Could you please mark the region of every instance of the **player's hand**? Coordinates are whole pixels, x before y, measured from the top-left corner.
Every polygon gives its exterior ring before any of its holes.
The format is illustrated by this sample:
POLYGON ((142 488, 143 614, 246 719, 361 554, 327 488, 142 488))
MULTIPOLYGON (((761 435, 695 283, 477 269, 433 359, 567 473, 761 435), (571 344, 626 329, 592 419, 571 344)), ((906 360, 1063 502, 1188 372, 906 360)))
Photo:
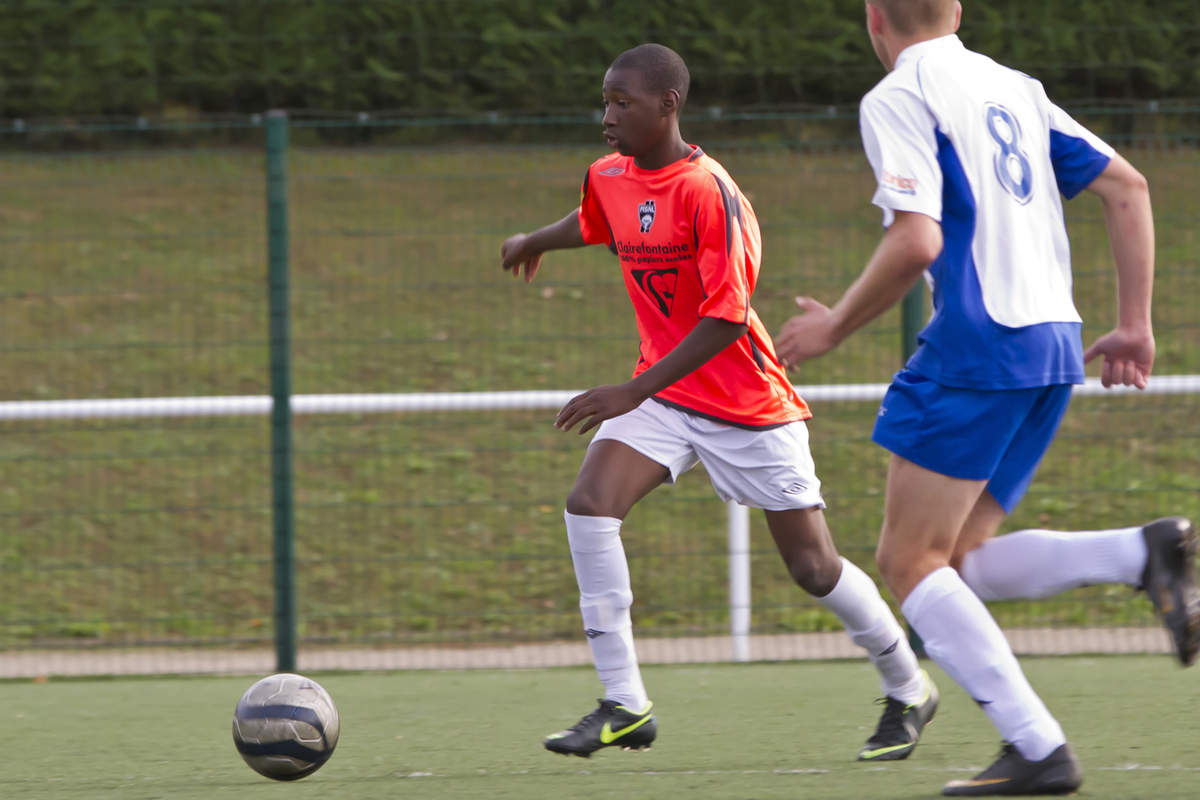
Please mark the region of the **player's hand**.
POLYGON ((796 297, 795 303, 804 313, 791 318, 783 326, 775 339, 776 354, 786 369, 811 359, 818 357, 833 349, 837 343, 833 330, 833 315, 831 309, 811 297, 796 297))
POLYGON ((555 427, 564 431, 569 430, 578 423, 582 423, 577 433, 582 435, 603 421, 631 411, 639 405, 645 398, 639 396, 629 388, 628 384, 597 386, 573 398, 560 410, 555 422, 555 427))
POLYGON ((514 279, 524 272, 525 283, 530 283, 539 266, 543 253, 529 248, 528 243, 529 238, 527 234, 521 233, 508 237, 501 246, 502 270, 511 271, 514 279))
POLYGON ((1100 355, 1104 357, 1101 374, 1102 385, 1106 388, 1119 385, 1134 386, 1139 389, 1146 389, 1152 369, 1155 355, 1155 340, 1150 330, 1129 330, 1118 328, 1098 338, 1084 353, 1084 362, 1088 363, 1100 355))

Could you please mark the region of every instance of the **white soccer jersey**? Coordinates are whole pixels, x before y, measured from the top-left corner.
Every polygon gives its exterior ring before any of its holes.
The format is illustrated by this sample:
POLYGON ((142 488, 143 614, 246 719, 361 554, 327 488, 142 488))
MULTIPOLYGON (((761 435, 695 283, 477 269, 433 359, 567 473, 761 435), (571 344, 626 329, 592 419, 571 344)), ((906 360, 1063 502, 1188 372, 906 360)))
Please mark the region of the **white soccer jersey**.
POLYGON ((1060 196, 1073 197, 1104 170, 1115 151, 1050 101, 1038 81, 965 48, 957 36, 951 35, 909 46, 900 55, 893 70, 861 101, 860 124, 864 147, 878 182, 873 202, 884 210, 884 226, 890 226, 896 211, 921 212, 942 223, 944 250, 927 272, 933 288, 934 313, 907 368, 941 384, 980 389, 1009 389, 1083 381, 1081 320, 1073 304, 1069 246, 1060 196))

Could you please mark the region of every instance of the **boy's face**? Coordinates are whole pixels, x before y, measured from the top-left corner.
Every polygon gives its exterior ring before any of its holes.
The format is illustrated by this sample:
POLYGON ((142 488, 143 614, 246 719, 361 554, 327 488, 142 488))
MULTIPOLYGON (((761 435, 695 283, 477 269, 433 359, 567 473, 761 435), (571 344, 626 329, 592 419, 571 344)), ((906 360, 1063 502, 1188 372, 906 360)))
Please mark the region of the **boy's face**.
POLYGON ((623 155, 637 157, 646 154, 669 132, 670 102, 664 103, 664 95, 672 94, 647 91, 642 75, 636 70, 617 68, 610 68, 606 73, 603 86, 603 96, 605 111, 603 118, 604 134, 607 143, 623 155))

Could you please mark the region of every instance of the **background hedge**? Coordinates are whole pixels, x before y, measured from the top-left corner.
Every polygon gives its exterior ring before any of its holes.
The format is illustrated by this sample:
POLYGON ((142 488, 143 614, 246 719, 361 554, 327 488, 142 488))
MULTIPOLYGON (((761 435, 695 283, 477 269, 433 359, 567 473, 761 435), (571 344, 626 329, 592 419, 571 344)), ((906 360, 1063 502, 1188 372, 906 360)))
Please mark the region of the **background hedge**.
MULTIPOLYGON (((693 69, 695 103, 722 107, 851 105, 881 74, 864 33, 862 0, 243 0, 6 0, 0 9, 0 116, 11 118, 211 112, 244 113, 275 107, 315 110, 397 110, 436 114, 486 110, 535 112, 595 107, 602 71, 617 52, 642 41, 659 41, 679 49, 693 69)), ((962 35, 967 44, 1040 76, 1059 101, 1135 100, 1200 97, 1200 27, 1195 0, 966 0, 962 35)))

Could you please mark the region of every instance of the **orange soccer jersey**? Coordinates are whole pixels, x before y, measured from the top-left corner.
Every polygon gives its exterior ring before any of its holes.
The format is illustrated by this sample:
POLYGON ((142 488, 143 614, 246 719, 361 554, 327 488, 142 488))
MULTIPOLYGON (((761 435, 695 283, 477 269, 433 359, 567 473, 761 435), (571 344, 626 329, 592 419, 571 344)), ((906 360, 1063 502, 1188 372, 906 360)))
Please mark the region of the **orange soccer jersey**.
POLYGON ((807 405, 793 389, 775 355, 773 344, 749 302, 759 274, 761 237, 753 209, 723 167, 696 147, 690 156, 658 170, 639 169, 631 157, 613 153, 591 164, 582 187, 579 223, 585 242, 608 245, 618 257, 628 293, 634 306, 640 338, 640 358, 633 375, 641 374, 676 347, 704 316, 748 324, 748 333, 696 370, 657 394, 655 399, 697 414, 743 427, 769 427, 812 417, 807 405))

